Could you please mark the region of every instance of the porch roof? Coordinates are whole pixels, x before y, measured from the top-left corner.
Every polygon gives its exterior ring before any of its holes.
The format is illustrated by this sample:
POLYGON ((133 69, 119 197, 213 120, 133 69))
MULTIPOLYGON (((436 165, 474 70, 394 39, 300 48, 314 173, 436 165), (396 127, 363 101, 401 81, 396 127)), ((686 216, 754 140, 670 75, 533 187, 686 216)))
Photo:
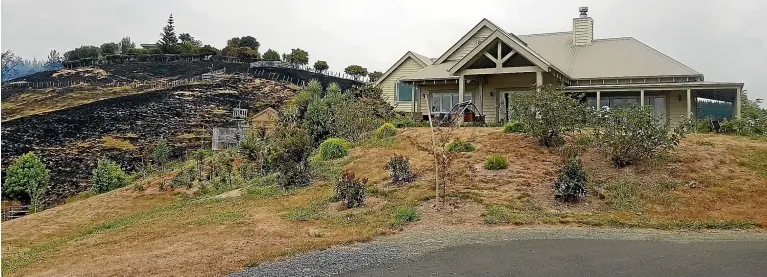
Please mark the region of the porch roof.
POLYGON ((460 77, 459 76, 455 76, 450 73, 449 70, 458 61, 449 61, 441 64, 434 65, 430 65, 405 78, 402 78, 403 81, 409 81, 432 80, 457 79, 460 77))
POLYGON ((661 90, 684 89, 690 88, 691 89, 723 89, 730 88, 728 89, 742 88, 745 83, 721 82, 684 82, 682 83, 652 83, 640 84, 636 83, 632 84, 593 85, 587 85, 567 86, 563 89, 570 91, 587 91, 589 90, 594 91, 598 90, 607 91, 618 91, 643 90, 661 90))

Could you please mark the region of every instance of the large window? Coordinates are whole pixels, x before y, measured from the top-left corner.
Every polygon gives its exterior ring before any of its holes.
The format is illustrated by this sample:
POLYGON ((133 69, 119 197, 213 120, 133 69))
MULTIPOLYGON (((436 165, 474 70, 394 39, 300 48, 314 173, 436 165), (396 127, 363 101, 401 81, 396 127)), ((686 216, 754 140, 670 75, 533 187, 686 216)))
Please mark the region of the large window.
MULTIPOLYGON (((398 81, 396 85, 395 101, 412 101, 413 99, 413 87, 410 83, 400 82, 398 81)), ((419 95, 419 90, 420 89, 416 88, 416 95, 419 95)))
MULTIPOLYGON (((459 102, 458 92, 436 92, 431 94, 430 100, 431 102, 431 112, 436 113, 445 113, 449 112, 452 107, 459 102)), ((464 101, 472 100, 472 96, 471 92, 464 92, 464 101)))
MULTIPOLYGON (((640 104, 639 100, 639 96, 602 96, 600 99, 600 103, 599 107, 608 107, 612 109, 623 107, 633 104, 638 105, 640 104)), ((595 107, 596 101, 596 97, 586 97, 587 103, 590 107, 595 107)))

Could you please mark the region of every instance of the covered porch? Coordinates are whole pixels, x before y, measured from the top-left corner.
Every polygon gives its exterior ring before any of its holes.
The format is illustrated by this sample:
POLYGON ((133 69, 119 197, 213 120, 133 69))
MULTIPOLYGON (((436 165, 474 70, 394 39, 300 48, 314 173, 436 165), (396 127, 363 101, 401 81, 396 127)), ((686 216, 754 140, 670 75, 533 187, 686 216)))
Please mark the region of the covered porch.
POLYGON ((740 117, 742 83, 692 82, 680 83, 631 84, 613 85, 566 86, 565 91, 584 93, 586 104, 598 109, 605 108, 616 108, 633 104, 652 107, 656 115, 669 119, 672 128, 687 119, 697 120, 710 119, 722 120, 740 117))

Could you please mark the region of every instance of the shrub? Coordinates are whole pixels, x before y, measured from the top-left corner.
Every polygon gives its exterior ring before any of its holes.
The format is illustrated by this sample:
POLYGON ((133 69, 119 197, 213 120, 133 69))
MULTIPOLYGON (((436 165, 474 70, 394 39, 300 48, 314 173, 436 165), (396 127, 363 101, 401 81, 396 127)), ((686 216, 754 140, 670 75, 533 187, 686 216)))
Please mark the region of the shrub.
POLYGON ((649 107, 630 106, 630 107, 615 109, 602 112, 605 119, 594 131, 595 142, 599 150, 610 158, 614 166, 620 168, 633 164, 637 162, 664 155, 676 147, 687 132, 688 124, 682 124, 672 132, 668 132, 669 120, 654 115, 649 107))
POLYGON ((374 135, 375 138, 380 139, 384 139, 396 136, 397 130, 396 132, 396 128, 394 125, 390 123, 385 123, 375 130, 374 135))
POLYGON ((392 218, 389 224, 393 227, 398 227, 404 225, 405 223, 414 221, 418 219, 418 215, 417 211, 414 207, 410 206, 401 206, 396 209, 392 215, 392 218))
POLYGON ((91 190, 97 193, 103 193, 125 186, 127 183, 127 179, 125 173, 123 172, 118 164, 107 159, 99 159, 97 163, 97 167, 93 170, 91 182, 92 184, 91 190))
POLYGON ((510 102, 510 113, 523 124, 525 132, 537 140, 538 144, 547 147, 556 147, 561 146, 564 142, 563 134, 576 130, 585 126, 587 119, 591 118, 589 111, 585 106, 580 103, 581 95, 567 94, 559 87, 543 86, 545 87, 535 88, 541 91, 534 93, 526 92, 512 92, 511 98, 515 100, 510 102))
POLYGON ((412 181, 414 177, 411 171, 408 158, 404 156, 400 155, 394 155, 390 160, 385 166, 384 168, 390 171, 390 175, 392 183, 398 185, 408 183, 412 181))
POLYGON ((344 202, 347 208, 357 207, 363 204, 365 196, 365 185, 368 181, 367 178, 358 179, 353 172, 344 171, 340 179, 336 183, 335 190, 335 194, 337 198, 344 202))
POLYGON ((79 193, 74 196, 70 197, 68 197, 65 201, 67 204, 86 199, 96 195, 99 195, 95 192, 90 190, 86 191, 83 191, 79 193))
POLYGON ((49 172, 44 165, 34 153, 30 152, 19 157, 8 167, 3 188, 3 198, 7 197, 12 200, 29 201, 30 205, 30 211, 35 212, 43 208, 43 198, 50 186, 50 179, 49 172))
POLYGON ((310 170, 308 166, 308 158, 311 153, 312 149, 308 134, 305 130, 294 126, 279 127, 275 132, 274 143, 269 158, 269 163, 276 174, 279 174, 278 183, 284 188, 308 185, 311 179, 310 170))
POLYGON ((339 158, 344 157, 348 155, 348 151, 350 147, 350 143, 344 139, 338 138, 328 138, 320 144, 319 151, 320 156, 323 160, 327 160, 339 158))
POLYGON ((503 129, 505 133, 516 133, 523 132, 525 128, 524 127, 523 123, 519 121, 510 121, 512 122, 508 122, 503 125, 503 129))
POLYGON ((486 208, 484 215, 484 220, 486 224, 501 224, 510 223, 511 217, 508 209, 504 207, 500 206, 491 206, 486 208))
POLYGON ((450 152, 472 152, 476 149, 475 148, 473 144, 465 140, 459 138, 447 144, 447 150, 450 152))
POLYGON ((558 172, 558 178, 554 184, 554 194, 555 198, 561 201, 568 202, 576 201, 586 196, 588 191, 587 188, 588 182, 586 173, 579 159, 575 158, 568 158, 558 172))
POLYGON ((506 159, 503 155, 497 154, 493 154, 493 155, 488 156, 484 163, 484 168, 490 170, 494 170, 505 169, 508 167, 508 163, 506 159))
POLYGON ((409 115, 402 113, 404 114, 399 114, 395 116, 394 125, 396 128, 400 128, 415 127, 419 125, 413 120, 412 116, 407 116, 409 115))

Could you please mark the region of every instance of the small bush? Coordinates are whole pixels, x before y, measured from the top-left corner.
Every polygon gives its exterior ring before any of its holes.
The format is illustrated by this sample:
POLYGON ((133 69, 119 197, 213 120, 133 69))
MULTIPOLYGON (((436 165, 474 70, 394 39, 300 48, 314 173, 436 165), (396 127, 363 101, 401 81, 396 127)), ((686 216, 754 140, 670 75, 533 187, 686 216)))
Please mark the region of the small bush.
POLYGON ((74 196, 70 197, 67 198, 66 201, 67 204, 86 199, 96 195, 98 195, 98 194, 94 192, 89 190, 90 191, 83 191, 79 193, 74 196))
POLYGON ((390 171, 390 175, 392 183, 398 185, 408 183, 412 181, 414 177, 411 171, 408 158, 404 156, 400 155, 394 155, 390 160, 385 166, 384 168, 390 171))
POLYGON ((516 133, 523 132, 525 128, 524 127, 523 123, 519 121, 510 121, 512 122, 508 122, 503 125, 503 129, 505 133, 516 133))
POLYGON ((127 183, 127 178, 125 174, 117 163, 104 159, 98 159, 97 168, 93 170, 93 174, 91 182, 92 186, 91 190, 97 193, 103 193, 125 186, 127 183))
POLYGON ((491 206, 486 208, 484 215, 484 220, 486 224, 502 224, 509 223, 511 219, 510 215, 509 210, 504 207, 500 206, 491 206))
POLYGON ((385 123, 375 130, 374 135, 375 138, 380 139, 384 139, 396 136, 397 130, 396 132, 396 128, 394 125, 390 123, 385 123))
POLYGON ((505 169, 508 167, 508 163, 506 159, 503 155, 498 154, 495 154, 488 156, 484 163, 484 168, 490 170, 496 170, 505 169))
POLYGON ((274 144, 270 150, 269 162, 274 173, 279 173, 278 182, 283 188, 298 187, 308 185, 311 180, 311 171, 308 165, 308 158, 311 153, 311 142, 306 131, 295 126, 286 126, 275 131, 274 144))
POLYGON ((3 200, 9 199, 23 201, 21 202, 29 201, 30 205, 30 211, 35 212, 42 209, 44 197, 50 187, 50 177, 49 172, 37 156, 34 153, 30 152, 15 159, 11 165, 7 168, 7 172, 2 187, 2 194, 3 200))
POLYGON ((462 139, 456 139, 448 144, 446 149, 450 152, 473 152, 475 149, 474 145, 471 143, 462 139))
POLYGON ((414 121, 412 117, 407 115, 408 114, 400 114, 395 117, 394 123, 393 123, 396 128, 402 128, 415 127, 419 125, 416 121, 414 121))
POLYGON ((392 218, 389 224, 393 227, 399 227, 405 224, 405 223, 414 221, 418 219, 417 211, 414 207, 410 206, 401 206, 396 209, 392 215, 392 218))
POLYGON ((599 150, 610 158, 615 167, 620 168, 666 154, 676 147, 691 127, 685 123, 678 126, 672 133, 668 131, 669 121, 664 118, 659 118, 653 114, 651 109, 647 107, 641 107, 633 105, 629 107, 603 111, 604 122, 595 129, 594 136, 599 150))
POLYGON ((554 194, 555 198, 561 201, 568 202, 576 201, 586 196, 588 190, 587 188, 588 184, 586 172, 585 172, 579 159, 575 158, 568 158, 558 172, 558 178, 554 184, 554 194))
POLYGON ((342 173, 341 179, 336 182, 335 190, 335 194, 338 199, 345 203, 346 207, 349 208, 360 206, 364 203, 365 193, 365 185, 367 182, 367 178, 360 179, 356 178, 355 174, 351 172, 346 171, 342 173))
POLYGON ((350 143, 344 139, 338 138, 328 138, 320 144, 319 151, 320 155, 323 160, 329 160, 344 157, 348 155, 348 151, 350 147, 350 143))

